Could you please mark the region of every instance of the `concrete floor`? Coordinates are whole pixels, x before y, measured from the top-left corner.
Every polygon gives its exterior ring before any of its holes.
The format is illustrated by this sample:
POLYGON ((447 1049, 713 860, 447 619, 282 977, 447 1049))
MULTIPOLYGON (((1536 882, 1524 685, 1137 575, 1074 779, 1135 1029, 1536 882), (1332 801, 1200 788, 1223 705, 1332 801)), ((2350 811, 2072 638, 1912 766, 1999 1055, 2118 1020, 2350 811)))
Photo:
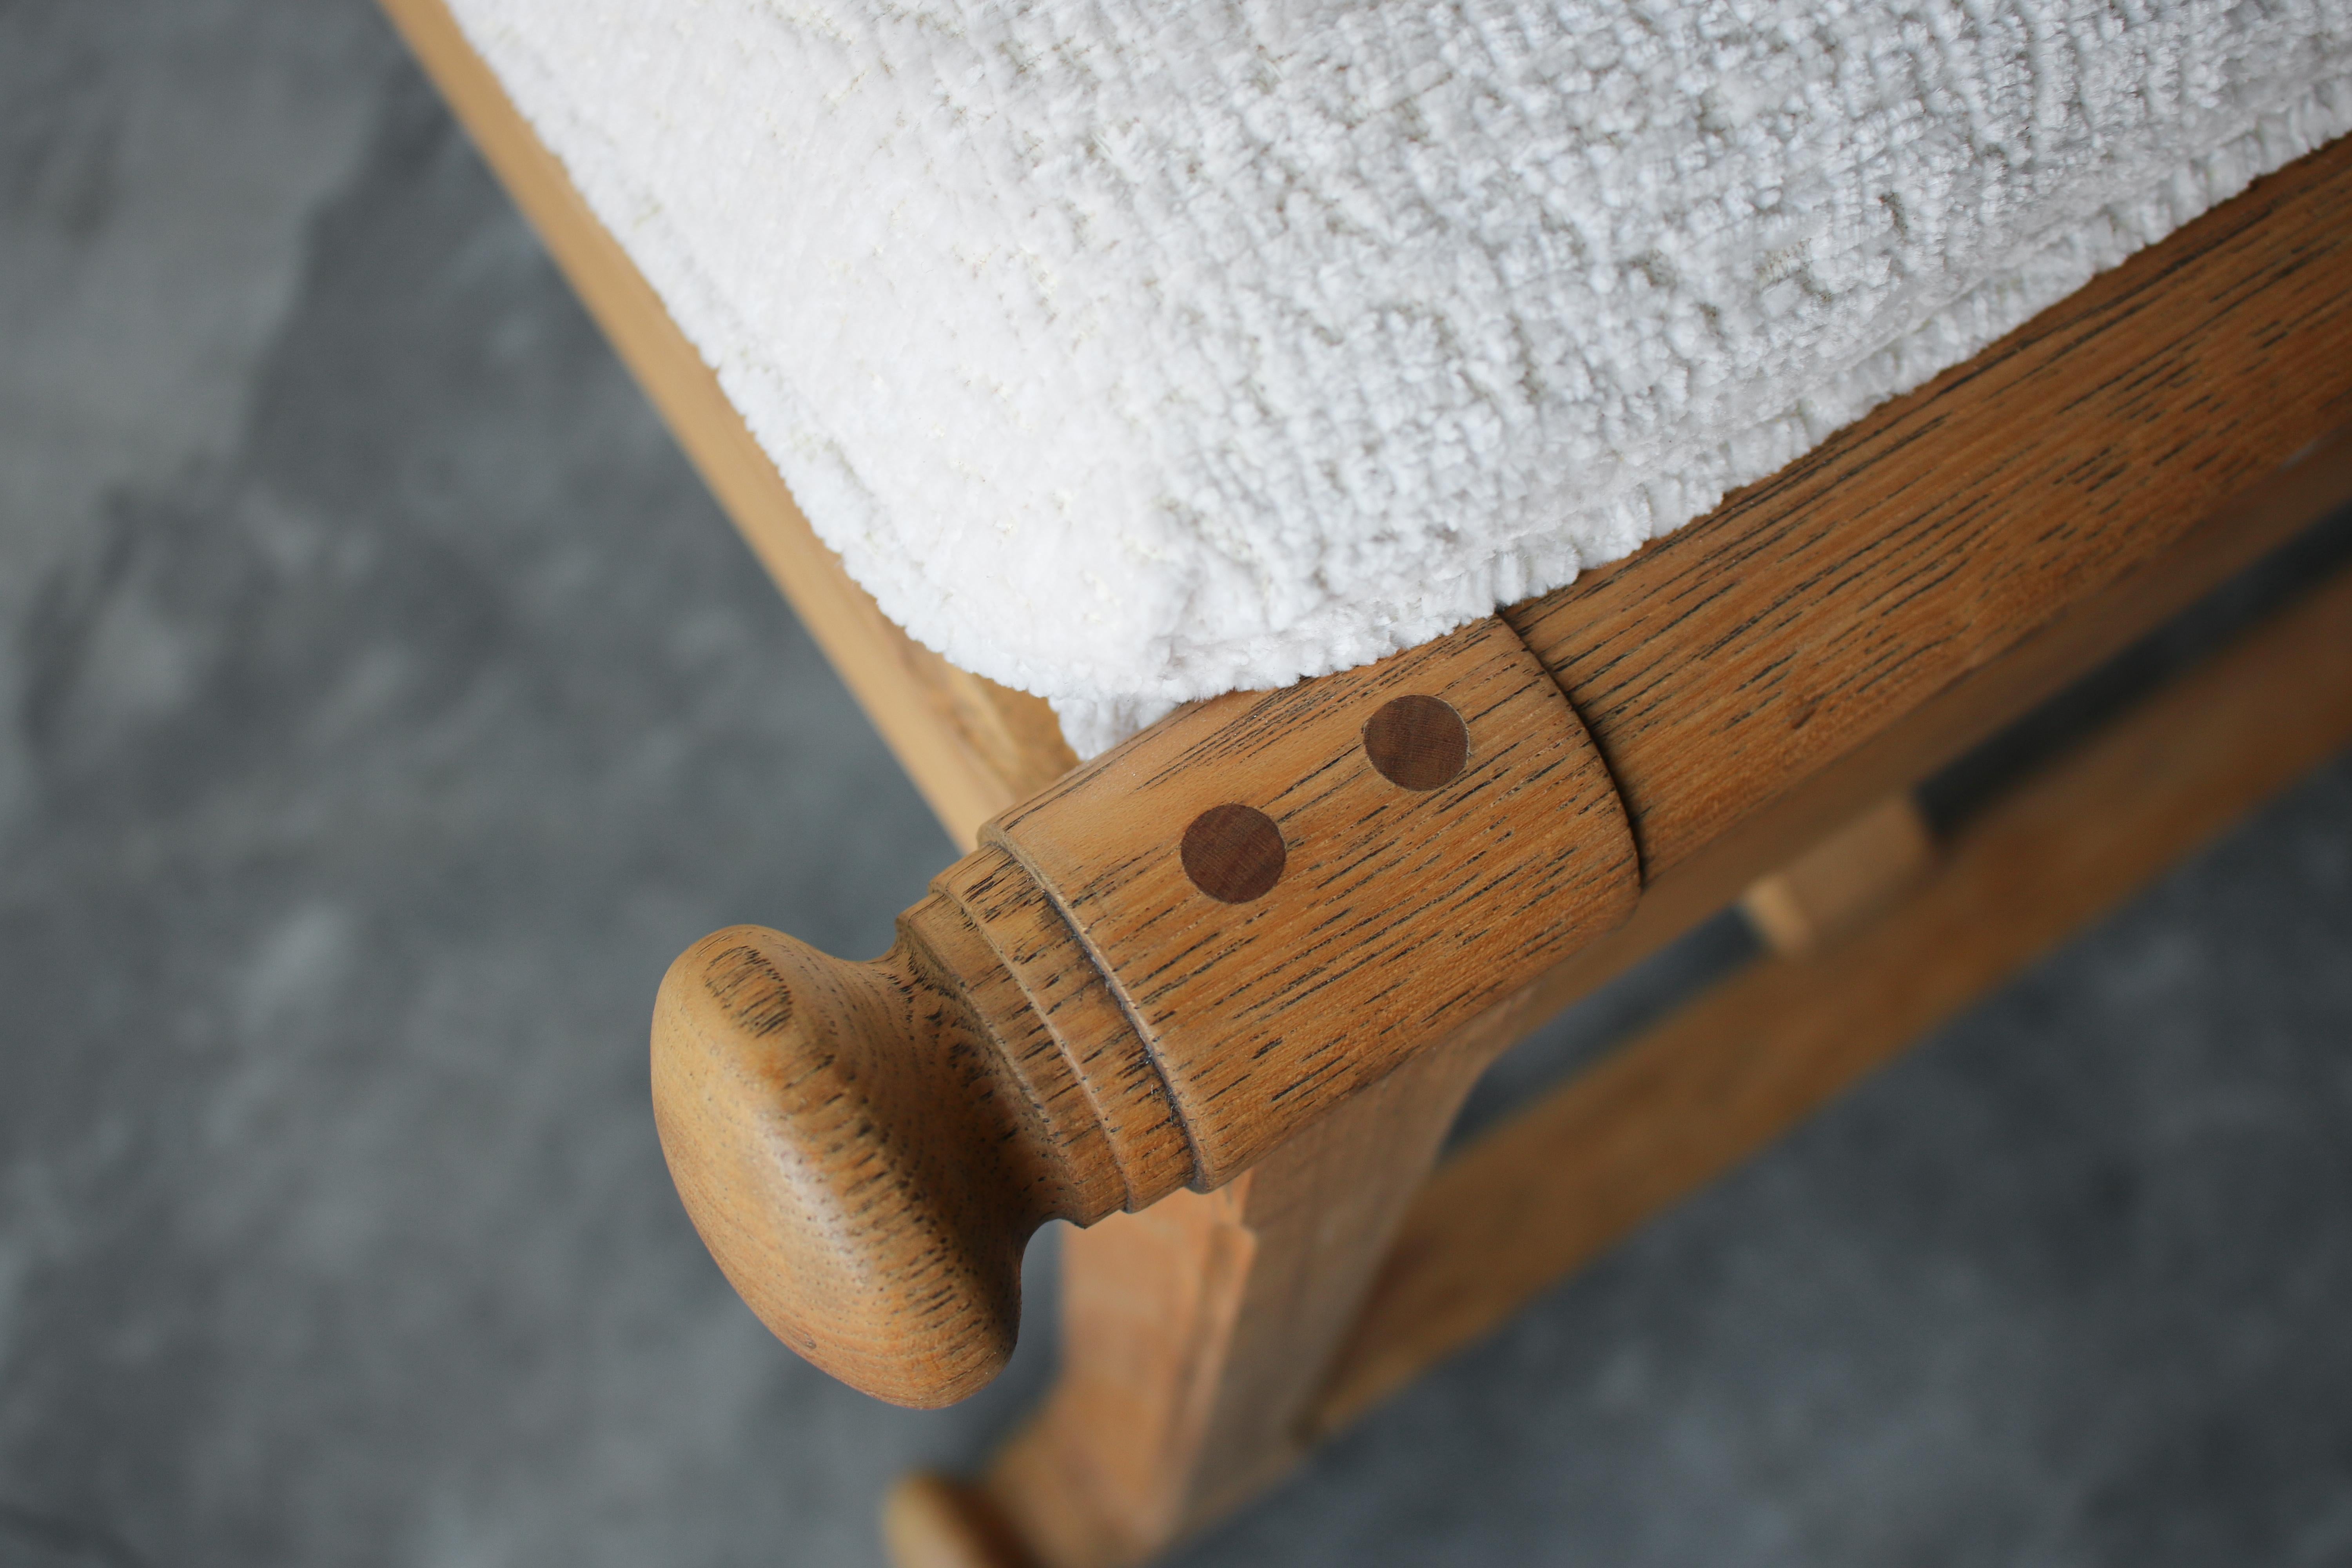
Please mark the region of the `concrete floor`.
MULTIPOLYGON (((675 952, 716 924, 759 919, 845 952, 871 952, 950 849, 373 12, 358 0, 20 0, 0 5, 0 1566, 870 1564, 879 1490, 904 1466, 971 1461, 1036 1393, 1052 1348, 1042 1321, 1000 1386, 953 1412, 896 1412, 830 1384, 771 1342, 717 1278, 668 1191, 646 1111, 642 1038, 654 982, 675 952)), ((2345 1563, 2352 1549, 2352 758, 2324 773, 1836 1108, 1345 1436, 1286 1488, 1182 1553, 1185 1564, 2345 1563)))

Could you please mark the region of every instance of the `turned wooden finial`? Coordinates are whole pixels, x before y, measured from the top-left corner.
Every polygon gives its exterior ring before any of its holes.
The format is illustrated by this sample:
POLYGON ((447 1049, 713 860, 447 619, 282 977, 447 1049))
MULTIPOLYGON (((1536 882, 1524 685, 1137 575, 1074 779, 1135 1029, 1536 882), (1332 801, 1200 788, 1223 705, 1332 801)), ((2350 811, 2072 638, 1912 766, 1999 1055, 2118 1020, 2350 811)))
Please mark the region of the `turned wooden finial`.
POLYGON ((687 1210, 725 1274, 772 1332, 816 1365, 875 1396, 916 1407, 950 1404, 982 1387, 1009 1357, 1018 1328, 1020 1259, 1028 1237, 1052 1216, 1084 1224, 1165 1194, 1192 1174, 1180 1129, 1124 1018, 1043 893, 1000 852, 981 851, 940 879, 962 899, 937 892, 900 918, 898 944, 874 963, 845 963, 772 930, 741 925, 703 938, 673 963, 656 1001, 652 1090, 660 1140, 687 1210))
POLYGON ((883 1399, 922 1407, 952 1402, 985 1384, 1010 1354, 1018 1324, 1020 1250, 1040 1221, 1003 1147, 1015 1129, 994 1100, 994 1084, 972 1029, 915 977, 902 946, 876 965, 843 964, 773 931, 740 926, 708 936, 676 961, 658 994, 654 1034, 654 1102, 661 1140, 688 1212, 728 1278, 772 1332, 822 1369, 883 1399))
POLYGON ((1006 816, 900 920, 898 945, 874 963, 844 963, 770 930, 740 926, 706 938, 677 961, 660 990, 654 1031, 654 1095, 662 1142, 689 1214, 730 1279, 780 1339, 844 1381, 900 1405, 949 1404, 984 1384, 1010 1354, 1017 1327, 1021 1249, 1047 1217, 1082 1223, 1231 1179, 1333 1106, 1466 1026, 1556 956, 1624 917, 1639 880, 1633 844, 1606 768, 1550 677, 1501 622, 1487 621, 1379 665, 1288 692, 1245 694, 1189 710, 1097 760, 1006 816))

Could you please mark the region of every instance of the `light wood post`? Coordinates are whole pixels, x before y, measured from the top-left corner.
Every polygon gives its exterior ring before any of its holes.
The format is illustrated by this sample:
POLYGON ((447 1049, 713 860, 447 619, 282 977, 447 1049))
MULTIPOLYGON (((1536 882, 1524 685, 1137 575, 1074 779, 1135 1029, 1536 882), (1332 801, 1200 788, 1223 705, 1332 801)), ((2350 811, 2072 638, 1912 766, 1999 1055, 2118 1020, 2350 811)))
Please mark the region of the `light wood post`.
POLYGON ((1927 875, 1935 860, 1935 844, 1927 824, 1912 795, 1906 790, 1866 811, 1778 870, 1756 880, 1741 897, 1741 908, 1759 935, 1774 952, 1789 957, 1810 952, 1862 924, 1927 875))
POLYGON ((890 1504, 887 1532, 899 1568, 1124 1568, 1227 1512, 1288 1468, 1312 1441, 1312 1415, 1339 1349, 1471 1082, 1490 1054, 1474 1046, 1429 1053, 1350 1100, 1232 1184, 1213 1194, 1179 1193, 1139 1214, 1118 1215, 1067 1237, 1063 1255, 1064 1366, 1051 1396, 973 1489, 930 1476, 909 1478, 890 1504))

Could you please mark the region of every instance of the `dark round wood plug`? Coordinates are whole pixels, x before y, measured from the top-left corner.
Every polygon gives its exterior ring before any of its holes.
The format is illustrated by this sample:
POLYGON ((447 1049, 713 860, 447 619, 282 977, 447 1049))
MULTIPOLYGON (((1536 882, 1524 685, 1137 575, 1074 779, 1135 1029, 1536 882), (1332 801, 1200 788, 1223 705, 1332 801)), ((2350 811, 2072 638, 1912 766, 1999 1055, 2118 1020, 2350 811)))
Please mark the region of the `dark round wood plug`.
POLYGON ((1427 791, 1444 786, 1460 774, 1468 758, 1468 738, 1465 724, 1453 707, 1438 698, 1414 694, 1397 698, 1381 706, 1365 724, 1362 733, 1365 751, 1373 766, 1390 782, 1408 790, 1427 791))
POLYGON ((1278 827, 1265 813, 1243 805, 1228 804, 1213 806, 1197 816, 1184 832, 1181 847, 1182 866, 1195 887, 1209 897, 1229 904, 1248 903, 1271 890, 1280 879, 1287 854, 1278 827))

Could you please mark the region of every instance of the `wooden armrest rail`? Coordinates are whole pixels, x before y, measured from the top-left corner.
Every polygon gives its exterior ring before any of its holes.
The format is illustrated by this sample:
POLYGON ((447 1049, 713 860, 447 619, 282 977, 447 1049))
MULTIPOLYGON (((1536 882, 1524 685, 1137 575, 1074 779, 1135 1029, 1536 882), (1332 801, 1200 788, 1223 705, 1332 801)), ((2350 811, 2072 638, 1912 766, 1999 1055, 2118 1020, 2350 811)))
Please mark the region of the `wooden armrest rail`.
POLYGON ((898 947, 873 965, 845 964, 751 927, 709 938, 674 966, 656 1009, 655 1093, 663 1142, 690 1212, 730 1277, 780 1337, 849 1383, 904 1404, 946 1403, 984 1384, 1012 1348, 1021 1246, 1045 1217, 1086 1223, 1185 1186, 1216 1188, 1362 1088, 1438 1047, 1491 1053, 1631 953, 1667 938, 1873 799, 1910 782, 2283 538, 2341 489, 2346 448, 2326 439, 2352 411, 2352 149, 2341 143, 2280 173, 1699 522, 1610 570, 1369 668, 1185 710, 997 818, 901 923, 898 947))

